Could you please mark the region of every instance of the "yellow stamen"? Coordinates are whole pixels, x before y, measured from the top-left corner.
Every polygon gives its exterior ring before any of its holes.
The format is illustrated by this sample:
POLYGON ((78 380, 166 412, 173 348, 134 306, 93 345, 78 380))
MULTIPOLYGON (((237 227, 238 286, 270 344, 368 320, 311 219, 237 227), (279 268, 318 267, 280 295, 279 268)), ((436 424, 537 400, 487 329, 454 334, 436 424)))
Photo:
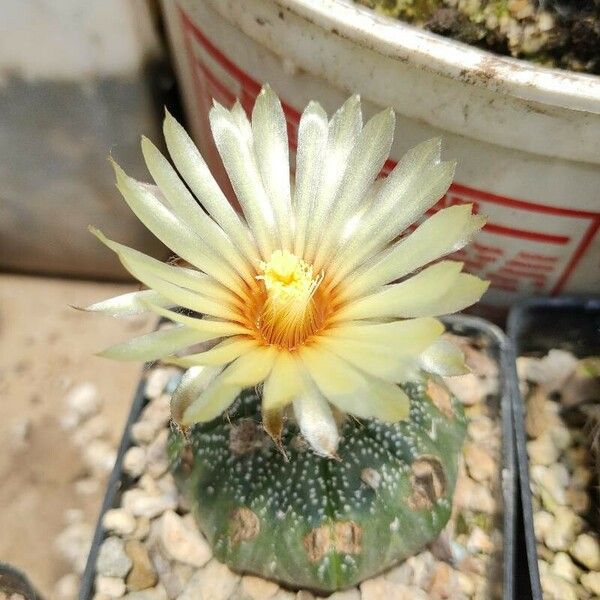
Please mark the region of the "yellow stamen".
POLYGON ((313 268, 303 260, 286 251, 277 250, 273 252, 269 260, 260 264, 263 274, 256 277, 264 282, 266 298, 259 317, 258 327, 267 342, 290 349, 295 348, 317 329, 320 320, 315 304, 314 295, 322 279, 322 275, 313 278, 313 268))

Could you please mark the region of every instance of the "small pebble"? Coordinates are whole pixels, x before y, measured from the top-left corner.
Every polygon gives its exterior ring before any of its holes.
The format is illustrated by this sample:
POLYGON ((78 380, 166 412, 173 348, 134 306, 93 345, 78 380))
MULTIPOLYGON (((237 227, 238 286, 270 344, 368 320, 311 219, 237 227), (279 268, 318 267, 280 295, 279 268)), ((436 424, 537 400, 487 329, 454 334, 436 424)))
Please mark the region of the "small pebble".
POLYGON ((100 575, 96 577, 95 586, 96 592, 104 595, 110 598, 121 598, 125 593, 126 589, 124 581, 118 577, 113 577, 100 575))
POLYGON ((101 475, 111 472, 114 466, 116 458, 116 450, 108 441, 97 439, 92 441, 83 448, 83 453, 82 457, 84 462, 91 472, 95 474, 101 475))
POLYGON ((193 524, 187 523, 172 510, 168 510, 163 514, 160 524, 160 541, 163 548, 169 557, 174 560, 197 567, 201 567, 207 563, 212 556, 212 552, 207 542, 201 535, 193 524))
POLYGON ((89 382, 85 382, 77 385, 69 391, 65 399, 65 403, 68 409, 70 414, 75 416, 75 421, 74 426, 97 413, 101 406, 101 402, 98 389, 95 385, 89 382))
POLYGON ((463 453, 470 476, 477 481, 482 482, 491 480, 497 472, 496 463, 488 452, 478 444, 471 442, 467 442, 464 447, 463 453))
POLYGON ((585 589, 593 594, 597 597, 600 597, 600 572, 590 572, 582 575, 580 579, 581 583, 585 589))
POLYGON ((327 597, 327 600, 361 600, 360 592, 356 589, 346 590, 347 591, 336 592, 331 595, 327 597))
POLYGON ((110 577, 115 577, 124 578, 132 567, 132 562, 125 552, 124 543, 119 537, 107 537, 100 547, 96 565, 97 571, 100 575, 104 575, 110 577))
POLYGON ((239 575, 232 572, 228 567, 213 559, 202 569, 197 570, 192 576, 178 600, 228 600, 237 586, 240 579, 239 575))
POLYGON ((103 515, 102 524, 105 529, 118 535, 124 537, 131 535, 136 530, 136 521, 132 514, 121 508, 114 509, 110 509, 103 515))
POLYGON ((573 542, 578 533, 581 531, 582 523, 581 519, 571 510, 562 506, 556 507, 554 527, 548 531, 544 539, 545 544, 551 549, 557 551, 566 551, 573 542))
POLYGON ((145 449, 139 446, 131 446, 125 453, 123 457, 123 470, 132 477, 135 478, 139 477, 144 472, 146 465, 146 453, 145 449))
POLYGON ((163 513, 167 510, 174 510, 177 505, 177 499, 169 495, 165 495, 159 496, 150 494, 143 490, 134 488, 125 492, 122 499, 122 506, 136 517, 146 517, 150 519, 155 517, 163 513))
POLYGON ((274 596, 279 589, 279 586, 275 583, 256 576, 244 575, 241 580, 240 587, 241 592, 247 597, 252 600, 268 600, 274 596))
POLYGON ((54 586, 53 592, 55 600, 76 600, 78 593, 80 582, 79 577, 74 573, 70 573, 61 577, 54 586))
POLYGON ((577 578, 577 569, 568 554, 559 551, 554 558, 554 560, 550 568, 552 572, 556 575, 574 583, 577 578))
POLYGON ((579 535, 569 550, 570 553, 576 560, 587 568, 593 571, 600 571, 600 548, 598 539, 586 533, 579 535))
POLYGON ((527 451, 530 461, 535 465, 542 465, 546 466, 551 465, 556 462, 560 454, 560 451, 549 432, 545 431, 541 436, 534 440, 527 442, 527 451))
POLYGON ((162 394, 166 387, 169 380, 174 373, 174 369, 158 367, 151 370, 148 374, 144 391, 146 397, 150 399, 156 398, 162 394))
POLYGON ((157 582, 157 576, 145 546, 139 540, 128 540, 125 544, 125 551, 132 563, 132 567, 126 578, 126 586, 128 591, 138 591, 153 587, 157 582))

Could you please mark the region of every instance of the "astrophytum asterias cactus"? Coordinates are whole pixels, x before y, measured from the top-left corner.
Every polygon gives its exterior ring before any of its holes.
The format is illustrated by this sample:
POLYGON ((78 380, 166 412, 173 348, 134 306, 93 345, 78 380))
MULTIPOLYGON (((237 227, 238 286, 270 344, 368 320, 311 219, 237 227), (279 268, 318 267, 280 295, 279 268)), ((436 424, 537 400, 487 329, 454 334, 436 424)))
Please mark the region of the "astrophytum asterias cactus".
POLYGON ((327 590, 351 584, 415 550, 435 536, 448 518, 463 430, 463 416, 437 377, 465 373, 461 352, 440 337, 444 327, 435 317, 460 310, 480 299, 488 284, 462 271, 462 263, 438 258, 465 245, 483 223, 468 204, 444 208, 401 238, 448 190, 455 164, 440 161, 440 140, 430 140, 409 151, 385 180, 377 179, 392 145, 395 113, 386 109, 363 125, 360 102, 354 95, 329 120, 321 105, 311 101, 299 121, 294 183, 290 179, 286 121, 278 98, 268 86, 258 95, 250 121, 238 103, 230 110, 216 103, 209 113, 213 136, 243 214, 239 216, 225 198, 191 139, 173 118, 167 114, 163 131, 176 170, 148 139, 142 140, 142 150, 156 187, 136 182, 115 165, 118 189, 140 220, 184 262, 167 265, 93 232, 118 255, 125 268, 150 289, 101 302, 88 308, 122 317, 150 310, 176 324, 107 349, 102 355, 123 360, 161 360, 188 368, 172 400, 173 417, 186 435, 173 441, 178 475, 187 472, 185 488, 193 495, 200 524, 221 557, 236 568, 257 572, 294 584, 327 590), (198 343, 198 351, 186 354, 184 350, 198 343))

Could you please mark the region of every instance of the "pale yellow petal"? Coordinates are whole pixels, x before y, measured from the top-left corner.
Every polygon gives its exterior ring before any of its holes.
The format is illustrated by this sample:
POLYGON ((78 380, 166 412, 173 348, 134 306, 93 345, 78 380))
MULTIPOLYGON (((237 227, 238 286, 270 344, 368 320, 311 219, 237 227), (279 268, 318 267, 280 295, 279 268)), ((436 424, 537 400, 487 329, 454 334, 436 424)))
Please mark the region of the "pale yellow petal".
POLYGON ((276 359, 272 370, 264 385, 262 405, 264 411, 274 410, 282 408, 291 402, 304 388, 304 384, 302 375, 298 361, 290 352, 280 351, 276 359))
POLYGON ((393 109, 387 109, 382 111, 369 120, 358 137, 357 141, 348 158, 345 172, 338 191, 331 211, 327 216, 327 227, 323 227, 315 257, 313 261, 316 271, 321 270, 325 265, 334 248, 340 243, 340 235, 346 221, 354 215, 358 207, 363 203, 365 195, 382 168, 388 156, 393 139, 395 122, 395 115, 393 109))
POLYGON ((395 352, 406 354, 418 354, 424 350, 444 332, 444 326, 440 321, 433 318, 426 317, 422 318, 408 319, 382 323, 370 324, 363 321, 344 322, 335 327, 328 329, 325 334, 334 338, 346 338, 378 344, 391 345, 395 352))
POLYGON ((367 385, 366 378, 347 362, 321 347, 304 346, 299 349, 298 353, 308 373, 323 395, 333 402, 334 397, 366 391, 367 385))
POLYGON ((265 190, 259 169, 254 155, 238 125, 235 117, 221 105, 216 104, 210 109, 209 118, 214 140, 231 183, 257 245, 263 260, 268 260, 272 252, 279 247, 278 230, 273 207, 265 190))
POLYGON ((242 306, 241 300, 229 289, 225 287, 206 274, 184 267, 170 265, 157 260, 134 249, 109 239, 98 229, 90 227, 91 233, 118 255, 122 262, 126 262, 135 272, 130 271, 133 276, 138 277, 137 273, 142 270, 170 283, 198 293, 203 296, 233 305, 242 306))
POLYGON ((455 162, 440 162, 441 140, 437 138, 425 142, 408 151, 378 189, 376 196, 361 222, 360 228, 352 238, 347 241, 333 259, 331 266, 334 272, 341 273, 342 277, 383 249, 410 225, 415 222, 443 196, 452 181, 455 168, 455 162))
POLYGON ((425 371, 443 376, 451 376, 462 375, 469 373, 469 369, 465 363, 465 358, 463 352, 454 344, 448 340, 440 339, 429 346, 420 356, 420 364, 425 371))
POLYGON ((189 226, 184 223, 156 198, 154 194, 143 185, 127 175, 117 164, 113 162, 117 183, 117 187, 132 210, 144 225, 159 239, 180 256, 224 285, 239 293, 243 289, 240 277, 222 258, 215 255, 206 243, 189 226))
POLYGON ((387 286, 371 295, 350 302, 333 317, 334 321, 354 319, 368 319, 390 317, 405 317, 432 316, 443 314, 429 308, 438 304, 442 304, 446 295, 458 279, 463 263, 452 261, 441 261, 400 283, 387 286))
POLYGON ((338 189, 346 171, 348 157, 354 146, 362 128, 362 115, 359 95, 354 95, 347 100, 336 112, 329 123, 326 149, 322 171, 322 175, 314 205, 314 211, 309 220, 306 236, 306 243, 303 258, 310 263, 314 258, 323 226, 334 202, 338 189))
POLYGON ((156 314, 177 323, 185 325, 189 328, 206 334, 213 337, 207 337, 204 341, 218 337, 225 337, 235 335, 246 335, 252 333, 249 329, 240 324, 227 321, 217 321, 205 318, 189 316, 170 310, 151 304, 149 304, 149 309, 156 314))
MULTIPOLYGON (((471 215, 472 204, 465 204, 442 209, 419 226, 415 231, 359 269, 344 284, 342 295, 346 300, 362 296, 378 287, 399 279, 421 267, 439 258, 464 246, 469 240, 473 232, 482 227, 485 221, 481 216, 471 215)), ((332 279, 331 286, 341 281, 343 269, 332 279)))
POLYGON ((313 450, 319 455, 327 457, 335 457, 340 438, 336 422, 328 402, 312 385, 293 401, 294 415, 302 434, 313 450))
POLYGON ((252 114, 252 131, 254 142, 253 148, 264 189, 273 208, 279 234, 280 248, 288 251, 292 250, 292 227, 289 154, 287 130, 287 122, 279 99, 267 83, 262 89, 255 101, 252 114))
POLYGON ((181 421, 182 426, 190 426, 196 423, 211 421, 223 413, 235 400, 242 391, 240 387, 223 385, 219 383, 222 375, 214 380, 187 408, 184 412, 181 421))
POLYGON ((455 313, 460 311, 470 306, 479 301, 489 286, 489 281, 485 281, 473 275, 465 273, 461 273, 444 295, 436 298, 428 298, 424 300, 420 307, 416 307, 409 316, 437 316, 455 313))
POLYGON ((404 380, 404 372, 402 368, 402 363, 408 353, 397 352, 394 346, 354 340, 350 339, 338 339, 331 337, 323 336, 316 339, 316 343, 349 363, 358 369, 367 373, 372 376, 380 378, 390 382, 399 382, 404 380))
POLYGON ((244 388, 256 385, 262 382, 267 378, 273 366, 279 350, 273 346, 260 345, 247 351, 225 370, 223 374, 223 383, 227 385, 237 385, 244 388))
POLYGON ((148 168, 154 180, 177 216, 185 223, 201 235, 204 241, 219 255, 223 258, 248 282, 252 281, 254 274, 248 262, 244 259, 230 239, 210 216, 206 214, 181 180, 176 172, 164 156, 148 138, 143 137, 141 147, 148 168))
POLYGON ((256 340, 241 336, 227 339, 212 348, 203 352, 179 357, 170 357, 163 362, 184 367, 188 367, 200 365, 220 365, 229 363, 250 350, 257 347, 256 340))
POLYGON ((123 361, 152 361, 163 357, 202 341, 203 334, 195 330, 180 326, 168 329, 163 329, 130 339, 125 342, 115 345, 99 353, 98 356, 123 361))
POLYGON ((150 310, 148 304, 151 303, 156 306, 169 307, 173 305, 173 302, 163 297, 154 290, 141 290, 143 291, 131 292, 124 294, 95 303, 85 308, 75 307, 81 310, 103 313, 115 317, 125 317, 138 315, 146 313, 150 310))
POLYGON ((197 366, 189 369, 185 372, 171 399, 170 405, 171 411, 171 418, 177 423, 181 423, 184 414, 188 407, 191 405, 219 374, 223 370, 223 366, 213 367, 197 366))
POLYGON ((316 208, 315 204, 319 194, 323 167, 327 148, 328 126, 327 115, 322 107, 316 102, 310 102, 302 114, 298 129, 298 145, 296 153, 296 184, 294 194, 294 210, 295 222, 294 245, 294 254, 300 257, 304 256, 304 252, 308 226, 316 208))
POLYGON ((178 170, 196 197, 236 246, 254 265, 258 265, 260 259, 250 233, 216 182, 195 144, 185 130, 167 111, 164 122, 163 130, 170 155, 178 170))

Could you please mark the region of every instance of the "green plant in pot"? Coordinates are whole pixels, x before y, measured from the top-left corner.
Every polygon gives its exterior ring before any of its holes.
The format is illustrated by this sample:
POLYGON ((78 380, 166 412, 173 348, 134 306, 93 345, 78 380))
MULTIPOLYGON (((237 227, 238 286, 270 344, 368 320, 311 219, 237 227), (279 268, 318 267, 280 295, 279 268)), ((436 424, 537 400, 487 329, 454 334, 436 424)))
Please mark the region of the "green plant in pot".
POLYGON ((234 569, 271 578, 291 587, 327 591, 349 587, 422 549, 439 534, 449 517, 466 422, 460 407, 440 378, 466 372, 461 352, 441 337, 444 328, 436 316, 459 311, 480 299, 488 284, 462 271, 462 263, 439 258, 465 245, 484 222, 468 205, 446 207, 399 239, 404 231, 419 221, 446 191, 454 173, 454 163, 440 161, 440 140, 430 140, 409 151, 385 180, 378 179, 394 137, 394 112, 385 109, 363 125, 359 97, 353 96, 329 119, 321 106, 312 101, 303 112, 299 125, 293 184, 290 177, 286 121, 278 97, 266 86, 257 97, 250 120, 238 103, 230 110, 216 103, 209 114, 213 137, 243 213, 238 215, 226 199, 187 133, 169 114, 163 129, 174 168, 149 140, 142 140, 142 150, 156 187, 135 181, 115 165, 118 189, 140 220, 182 259, 179 264, 165 264, 94 232, 116 254, 128 271, 149 289, 97 303, 88 309, 123 316, 151 311, 175 324, 103 351, 103 356, 123 360, 162 360, 187 369, 172 399, 173 430, 170 445, 173 472, 217 558, 234 569))

